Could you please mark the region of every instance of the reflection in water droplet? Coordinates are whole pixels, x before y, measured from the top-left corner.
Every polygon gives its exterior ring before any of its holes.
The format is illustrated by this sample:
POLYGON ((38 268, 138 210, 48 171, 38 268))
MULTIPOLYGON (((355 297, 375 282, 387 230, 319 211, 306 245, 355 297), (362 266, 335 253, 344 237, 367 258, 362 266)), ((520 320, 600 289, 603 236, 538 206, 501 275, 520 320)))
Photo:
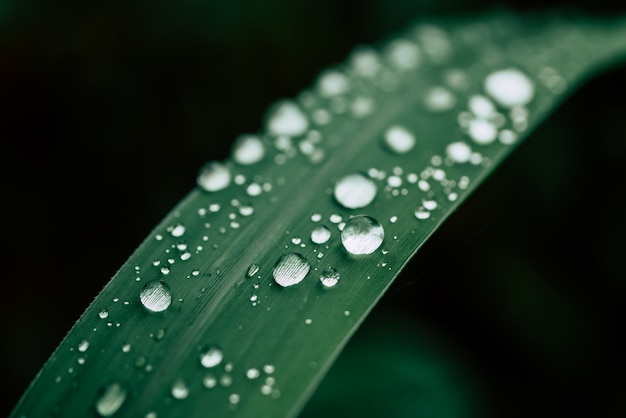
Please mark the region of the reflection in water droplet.
POLYGON ((311 233, 311 241, 316 244, 323 244, 327 242, 330 238, 332 234, 330 230, 325 225, 320 225, 313 229, 311 233))
POLYGON ((307 260, 301 254, 295 253, 288 253, 280 257, 275 266, 273 272, 274 279, 276 283, 283 287, 286 287, 298 284, 304 279, 310 270, 310 266, 307 260))
POLYGON ((429 218, 430 216, 430 212, 424 208, 422 207, 421 207, 415 210, 415 217, 420 220, 424 220, 429 218))
POLYGON ((265 154, 265 148, 263 142, 259 137, 252 135, 243 135, 236 140, 233 147, 232 153, 234 161, 242 165, 251 165, 257 163, 262 160, 265 154))
POLYGON ((140 294, 140 300, 143 306, 148 310, 152 312, 161 312, 166 310, 170 306, 172 299, 172 295, 169 286, 164 281, 158 280, 153 280, 145 284, 140 294))
POLYGON ((379 248, 383 241, 384 237, 384 230, 381 224, 373 218, 365 215, 358 215, 349 220, 346 224, 341 234, 342 243, 344 247, 350 254, 359 255, 371 254, 379 248))
POLYGON ((324 288, 331 288, 335 286, 340 280, 340 276, 336 269, 330 267, 324 270, 323 270, 320 276, 320 281, 324 288))
POLYGON ((219 162, 209 162, 202 167, 197 178, 197 184, 204 190, 210 192, 215 192, 224 189, 230 185, 231 179, 231 173, 228 166, 219 162))
POLYGON ((336 184, 334 190, 334 194, 336 201, 346 208, 351 209, 361 208, 365 207, 371 203, 375 197, 377 192, 377 186, 372 180, 358 173, 343 176, 336 184))
POLYGON ((213 344, 206 347, 200 355, 200 362, 203 367, 207 368, 211 368, 216 366, 220 364, 223 359, 223 353, 222 349, 218 346, 213 344))
POLYGON ((103 417, 110 417, 118 411, 126 399, 126 390, 118 383, 112 383, 102 388, 100 395, 95 404, 95 409, 98 414, 103 417))
POLYGON ((469 161, 471 154, 471 148, 466 143, 462 142, 456 142, 449 144, 446 148, 446 153, 448 157, 454 162, 459 163, 465 163, 469 161))
POLYGON ((105 308, 101 308, 98 314, 101 319, 106 319, 109 315, 109 313, 107 309, 105 308))
POLYGON ((260 266, 256 264, 252 264, 248 269, 246 274, 249 278, 255 275, 260 270, 260 266))
POLYGON ((302 134, 308 129, 308 119, 298 106, 293 101, 285 101, 278 106, 268 120, 268 131, 275 135, 297 136, 302 134))
POLYGON ((79 343, 78 347, 78 351, 80 352, 84 352, 88 349, 89 345, 89 341, 85 340, 83 340, 79 343))
POLYGON ((484 84, 485 91, 497 102, 502 106, 511 108, 517 106, 522 106, 527 104, 533 99, 535 90, 533 81, 527 75, 516 69, 510 68, 491 73, 486 78, 484 84))
POLYGON ((181 400, 187 398, 189 394, 189 389, 187 386, 186 382, 184 380, 179 378, 174 381, 171 388, 171 393, 174 398, 177 399, 181 400))
POLYGON ((180 223, 177 224, 172 226, 170 232, 173 237, 181 237, 185 232, 185 226, 180 223))
POLYGON ((415 145, 415 138, 412 132, 402 126, 394 125, 387 129, 384 135, 384 139, 385 143, 390 150, 398 154, 403 154, 412 150, 415 145))

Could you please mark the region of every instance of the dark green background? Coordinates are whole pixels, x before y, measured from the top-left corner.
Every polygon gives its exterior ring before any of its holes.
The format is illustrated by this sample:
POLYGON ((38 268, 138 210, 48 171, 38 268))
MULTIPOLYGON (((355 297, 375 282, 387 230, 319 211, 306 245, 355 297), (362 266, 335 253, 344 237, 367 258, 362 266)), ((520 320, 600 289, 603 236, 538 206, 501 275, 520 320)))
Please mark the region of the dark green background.
MULTIPOLYGON (((111 2, 0 0, 0 111, 3 255, 0 299, 2 400, 0 414, 6 415, 75 320, 156 223, 193 187, 198 168, 207 160, 226 158, 231 141, 239 134, 258 130, 267 105, 280 98, 293 96, 309 84, 320 70, 343 60, 354 46, 379 40, 424 15, 462 14, 504 8, 522 11, 547 5, 531 2, 369 0, 356 5, 328 0, 272 1, 147 1, 124 5, 111 2)), ((355 337, 304 415, 452 418, 483 416, 523 417, 588 416, 626 416, 626 347, 621 338, 624 329, 626 174, 626 67, 601 76, 579 91, 480 188, 418 254, 355 337)), ((566 9, 591 14, 625 13, 608 0, 558 4, 566 9)))

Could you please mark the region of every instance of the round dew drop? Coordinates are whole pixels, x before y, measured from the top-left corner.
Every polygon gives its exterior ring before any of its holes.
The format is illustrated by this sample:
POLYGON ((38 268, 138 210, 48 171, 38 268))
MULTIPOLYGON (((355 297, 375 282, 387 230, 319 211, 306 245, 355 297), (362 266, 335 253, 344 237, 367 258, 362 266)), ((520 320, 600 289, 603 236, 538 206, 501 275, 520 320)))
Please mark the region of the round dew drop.
POLYGON ((446 153, 449 159, 456 163, 465 163, 469 161, 472 152, 470 147, 464 142, 456 142, 449 144, 446 148, 446 153))
POLYGON ((208 368, 212 368, 218 365, 222 362, 224 356, 222 350, 218 345, 213 344, 206 347, 200 355, 200 362, 203 367, 208 368))
POLYGON ((307 118, 300 108, 293 101, 283 101, 275 110, 268 120, 267 128, 269 132, 275 135, 296 136, 303 134, 307 130, 309 123, 307 118))
POLYGON ((161 312, 166 310, 170 306, 172 299, 172 294, 168 285, 164 281, 158 280, 154 280, 145 284, 140 294, 140 300, 143 306, 148 310, 152 312, 161 312))
POLYGON ((338 71, 334 70, 329 70, 322 74, 318 82, 318 88, 321 95, 326 97, 330 97, 340 95, 346 93, 350 86, 348 77, 342 73, 338 71))
POLYGON ((399 39, 392 42, 388 47, 388 57, 391 64, 399 70, 403 70, 405 71, 414 69, 421 63, 421 54, 417 45, 410 41, 403 39, 399 39))
POLYGON ((103 388, 100 395, 95 404, 95 409, 98 414, 103 417, 109 417, 115 414, 120 408, 125 401, 127 392, 119 383, 111 383, 103 388))
POLYGON ((197 178, 197 184, 204 190, 210 192, 214 192, 222 190, 228 187, 231 181, 231 173, 229 167, 225 164, 218 162, 209 162, 202 167, 197 178))
POLYGON ((399 154, 404 154, 412 150, 415 145, 415 137, 412 132, 401 126, 396 125, 387 129, 384 135, 385 144, 392 152, 399 154))
POLYGON ((338 283, 340 279, 340 275, 335 268, 329 267, 322 272, 320 276, 320 282, 324 288, 330 288, 334 287, 338 283))
POLYGON ((295 253, 289 253, 280 257, 275 266, 273 272, 274 279, 277 284, 283 287, 293 286, 301 282, 310 271, 310 266, 307 260, 301 254, 295 253))
POLYGON ((234 161, 239 164, 244 165, 251 165, 257 163, 262 160, 265 154, 265 148, 262 141, 259 137, 252 135, 243 135, 238 138, 235 143, 232 152, 234 161))
POLYGON ((377 192, 377 186, 372 180, 359 173, 354 173, 342 177, 336 184, 334 190, 334 195, 337 202, 346 208, 351 209, 363 208, 369 205, 375 197, 377 192))
POLYGON ((496 127, 492 122, 482 119, 473 119, 470 123, 468 132, 473 141, 478 144, 485 145, 490 144, 495 141, 498 135, 498 131, 496 127))
POLYGON ((483 119, 490 119, 495 115, 496 111, 494 104, 487 97, 480 95, 473 95, 469 100, 468 104, 469 110, 477 117, 483 119))
POLYGON ((535 91, 534 84, 530 78, 522 72, 514 68, 510 68, 497 71, 492 73, 487 76, 484 82, 484 90, 497 102, 504 107, 511 108, 517 106, 523 106, 529 103, 533 99, 535 91))
POLYGON ((332 234, 329 228, 325 226, 321 225, 313 229, 311 233, 311 241, 316 244, 324 244, 330 240, 332 234))
POLYGON ((435 112, 443 112, 452 109, 456 104, 456 99, 454 95, 451 91, 444 87, 437 86, 432 88, 426 93, 425 100, 425 105, 428 110, 435 112))
POLYGON ((384 230, 381 224, 374 218, 364 215, 358 215, 349 220, 346 224, 341 234, 341 238, 343 246, 350 254, 357 255, 362 255, 371 254, 381 246, 384 238, 384 230))
POLYGON ((187 398, 189 394, 189 389, 185 381, 181 379, 176 379, 173 383, 171 389, 171 393, 174 398, 177 399, 181 400, 187 398))

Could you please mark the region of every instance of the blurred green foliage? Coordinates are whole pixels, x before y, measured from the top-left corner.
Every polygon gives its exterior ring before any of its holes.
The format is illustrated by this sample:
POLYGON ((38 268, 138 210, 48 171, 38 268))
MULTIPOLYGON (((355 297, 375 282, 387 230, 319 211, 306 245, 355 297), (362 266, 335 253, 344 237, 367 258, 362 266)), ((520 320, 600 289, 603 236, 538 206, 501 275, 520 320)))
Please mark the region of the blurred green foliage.
MULTIPOLYGON (((503 2, 368 0, 355 5, 330 1, 165 1, 125 3, 27 0, 19 1, 0 1, 0 108, 4 148, 1 167, 3 183, 2 228, 5 243, 4 282, 0 312, 4 335, 0 350, 3 389, 2 412, 7 413, 78 316, 149 231, 193 185, 196 171, 206 160, 224 158, 235 136, 258 129, 268 104, 308 86, 320 70, 342 60, 355 45, 374 42, 424 15, 472 13, 498 8, 525 9, 552 6, 596 14, 624 13, 624 6, 607 0, 571 3, 503 2), (85 275, 99 265, 100 275, 85 275)), ((414 259, 347 348, 303 416, 413 416, 443 418, 478 416, 535 417, 576 416, 626 416, 626 347, 621 338, 626 288, 623 269, 626 199, 622 189, 626 176, 625 105, 626 70, 622 68, 601 76, 579 91, 471 197, 414 259), (371 401, 381 396, 390 400, 382 406, 371 401)))

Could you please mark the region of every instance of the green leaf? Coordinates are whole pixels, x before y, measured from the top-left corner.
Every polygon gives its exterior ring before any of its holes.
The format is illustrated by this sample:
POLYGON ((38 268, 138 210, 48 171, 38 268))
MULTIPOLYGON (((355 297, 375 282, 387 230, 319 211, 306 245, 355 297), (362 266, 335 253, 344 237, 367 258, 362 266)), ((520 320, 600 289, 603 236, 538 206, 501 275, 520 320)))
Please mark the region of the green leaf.
MULTIPOLYGON (((619 60, 626 50, 626 22, 533 15, 519 17, 500 13, 476 18, 431 19, 417 24, 374 49, 358 47, 345 64, 322 73, 316 84, 293 101, 279 102, 269 110, 265 131, 239 139, 231 160, 208 166, 212 177, 199 179, 206 190, 194 189, 155 229, 93 302, 43 368, 14 411, 12 416, 89 416, 98 413, 105 416, 297 416, 345 344, 409 259, 438 227, 496 167, 575 87, 591 74, 619 60), (342 243, 342 237, 358 221, 355 233, 362 232, 369 222, 384 227, 384 240, 379 248, 376 236, 352 236, 352 244, 342 243), (324 225, 331 233, 329 241, 319 244, 310 239, 315 228, 324 225), (340 193, 334 186, 349 175, 355 176, 340 193), (330 284, 339 276, 336 285, 325 289, 319 278, 325 273, 330 284)), ((390 353, 401 362, 402 353, 390 353)))

